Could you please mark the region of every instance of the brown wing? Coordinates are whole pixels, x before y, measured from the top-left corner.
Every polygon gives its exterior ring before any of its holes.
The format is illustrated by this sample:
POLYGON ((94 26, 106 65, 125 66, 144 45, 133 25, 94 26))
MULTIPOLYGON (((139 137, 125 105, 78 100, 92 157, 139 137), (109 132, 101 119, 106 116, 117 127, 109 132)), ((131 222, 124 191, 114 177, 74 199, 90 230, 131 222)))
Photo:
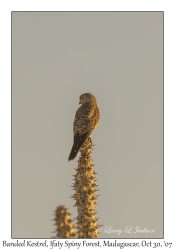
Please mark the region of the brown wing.
POLYGON ((94 129, 95 129, 98 124, 100 115, 99 110, 96 104, 87 103, 83 103, 77 111, 75 115, 74 123, 73 127, 74 135, 74 143, 71 150, 68 160, 73 160, 76 156, 79 150, 85 141, 89 136, 94 129))
POLYGON ((81 135, 87 132, 89 132, 90 128, 90 123, 92 115, 93 116, 95 108, 95 105, 91 105, 90 103, 86 103, 82 105, 81 105, 79 109, 77 111, 75 115, 74 123, 73 128, 74 134, 75 136, 78 132, 80 136, 81 135))
POLYGON ((68 161, 73 160, 76 156, 79 150, 88 136, 88 132, 85 133, 81 135, 80 136, 78 132, 75 136, 74 134, 74 141, 71 151, 69 155, 68 161))

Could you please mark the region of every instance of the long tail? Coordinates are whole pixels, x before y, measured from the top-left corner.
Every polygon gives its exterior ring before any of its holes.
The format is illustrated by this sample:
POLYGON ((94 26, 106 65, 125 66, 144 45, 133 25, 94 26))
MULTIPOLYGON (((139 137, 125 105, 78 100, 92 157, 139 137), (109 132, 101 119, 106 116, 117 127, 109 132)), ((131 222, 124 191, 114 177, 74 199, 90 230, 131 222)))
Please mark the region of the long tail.
POLYGON ((84 134, 80 136, 79 133, 75 136, 74 137, 74 143, 72 147, 71 151, 69 155, 68 161, 73 160, 76 156, 79 150, 83 144, 84 142, 87 138, 87 136, 88 132, 84 133, 84 134))

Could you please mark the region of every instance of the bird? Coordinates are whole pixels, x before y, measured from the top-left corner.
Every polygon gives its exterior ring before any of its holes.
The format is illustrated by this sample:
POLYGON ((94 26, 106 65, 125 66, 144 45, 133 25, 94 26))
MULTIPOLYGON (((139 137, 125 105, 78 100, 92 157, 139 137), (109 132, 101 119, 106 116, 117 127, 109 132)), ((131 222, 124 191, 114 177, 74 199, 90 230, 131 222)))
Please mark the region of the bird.
POLYGON ((83 93, 79 98, 79 104, 81 104, 81 105, 77 110, 75 114, 75 116, 73 124, 73 132, 74 134, 73 145, 68 158, 68 161, 72 160, 76 157, 79 150, 83 144, 97 126, 98 126, 100 117, 100 113, 95 96, 94 96, 90 93, 83 93))

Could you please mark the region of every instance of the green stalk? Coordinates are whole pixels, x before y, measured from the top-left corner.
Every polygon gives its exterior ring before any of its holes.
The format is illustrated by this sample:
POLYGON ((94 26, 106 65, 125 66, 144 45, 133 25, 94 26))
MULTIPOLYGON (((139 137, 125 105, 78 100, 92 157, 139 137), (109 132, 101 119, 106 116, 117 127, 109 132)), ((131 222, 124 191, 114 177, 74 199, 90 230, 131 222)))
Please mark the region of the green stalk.
POLYGON ((75 206, 77 206, 78 215, 76 219, 77 221, 77 229, 78 237, 76 238, 97 238, 99 234, 98 229, 100 227, 97 222, 96 214, 95 209, 97 201, 97 196, 95 192, 96 191, 95 174, 93 162, 90 156, 90 155, 92 151, 92 141, 90 137, 85 141, 85 142, 81 148, 80 151, 80 157, 78 161, 78 165, 76 169, 76 173, 74 177, 75 182, 73 186, 75 191, 74 195, 71 197, 75 199, 75 202, 76 200, 75 206))
POLYGON ((56 233, 57 233, 56 237, 61 238, 77 238, 77 236, 75 232, 75 226, 73 224, 71 219, 70 218, 70 213, 68 213, 67 208, 64 206, 59 206, 56 208, 55 215, 55 224, 57 228, 56 229, 56 233))

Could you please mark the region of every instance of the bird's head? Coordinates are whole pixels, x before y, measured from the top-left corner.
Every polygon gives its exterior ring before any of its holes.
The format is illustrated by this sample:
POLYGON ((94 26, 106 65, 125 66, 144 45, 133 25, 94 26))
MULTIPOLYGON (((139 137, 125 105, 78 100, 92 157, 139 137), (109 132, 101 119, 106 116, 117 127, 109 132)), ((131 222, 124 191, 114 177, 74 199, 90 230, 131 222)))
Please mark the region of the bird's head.
POLYGON ((86 93, 82 94, 79 98, 79 104, 82 104, 88 102, 92 102, 92 101, 96 102, 96 98, 90 93, 86 93))

